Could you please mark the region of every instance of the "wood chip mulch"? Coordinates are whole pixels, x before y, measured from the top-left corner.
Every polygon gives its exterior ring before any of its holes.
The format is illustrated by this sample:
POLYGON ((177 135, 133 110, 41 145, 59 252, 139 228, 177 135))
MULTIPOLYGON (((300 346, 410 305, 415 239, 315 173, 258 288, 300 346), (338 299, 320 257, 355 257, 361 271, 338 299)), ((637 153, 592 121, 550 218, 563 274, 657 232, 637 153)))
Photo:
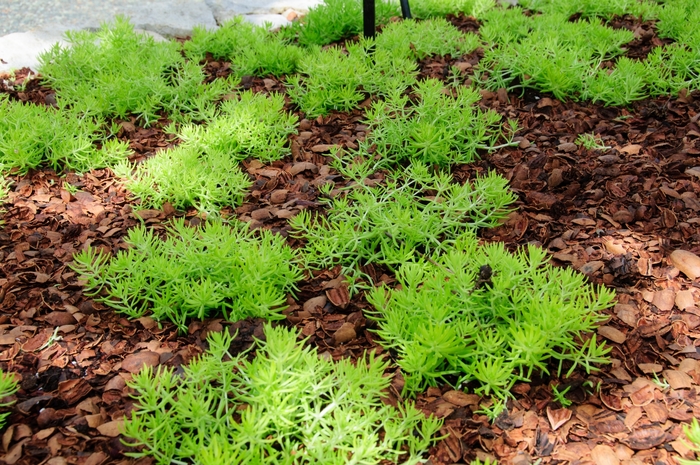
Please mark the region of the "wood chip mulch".
MULTIPOLYGON (((597 334, 612 346, 612 364, 593 374, 578 371, 570 378, 545 377, 516 385, 507 411, 492 422, 479 411, 485 399, 446 386, 430 389, 416 399, 419 407, 446 420, 442 433, 448 436, 432 448, 427 463, 435 465, 468 463, 475 457, 517 464, 676 464, 678 457, 692 457, 682 439, 682 424, 700 416, 700 282, 690 280, 670 263, 669 253, 680 248, 700 255, 700 93, 642 101, 627 109, 558 101, 550 96, 529 91, 522 95, 484 91, 481 105, 518 120, 517 146, 486 154, 473 165, 456 167, 453 174, 461 183, 492 168, 507 178, 518 196, 517 209, 499 228, 480 232, 484 241, 503 241, 511 248, 535 242, 550 251, 553 263, 581 271, 594 283, 615 288, 619 299, 597 334), (586 149, 573 142, 582 133, 595 133, 609 149, 586 149), (551 386, 559 384, 573 404, 564 409, 555 402, 551 386)), ((0 233, 0 366, 21 376, 21 387, 2 439, 0 460, 8 464, 151 464, 152 459, 130 460, 118 434, 124 417, 134 407, 126 383, 143 365, 179 367, 204 351, 206 334, 232 325, 219 319, 192 323, 184 336, 170 324, 158 324, 147 316, 132 322, 84 295, 75 273, 67 266, 75 252, 92 245, 113 252, 123 249, 125 232, 142 221, 156 228, 178 215, 197 223, 195 211, 177 212, 170 208, 140 211, 109 170, 96 170, 82 176, 40 170, 15 178, 0 233), (64 188, 64 181, 81 189, 72 195, 64 188)), ((329 164, 332 145, 354 148, 367 132, 361 108, 352 113, 336 113, 310 121, 300 116, 299 134, 290 137, 292 156, 268 165, 248 159, 243 166, 255 184, 244 204, 228 213, 261 228, 268 228, 289 237, 288 219, 303 209, 321 209, 317 187, 329 180, 343 182, 329 164)), ((361 294, 352 298, 338 268, 307 275, 295 299, 290 296, 286 324, 297 326, 323 354, 335 359, 361 356, 365 350, 379 348, 362 311, 370 307, 361 294)), ((146 129, 124 120, 120 136, 129 142, 140 160, 169 145, 160 124, 146 129)), ((445 77, 451 66, 458 66, 468 79, 478 55, 427 59, 421 62, 421 76, 445 77)), ((640 41, 627 53, 641 57, 656 39, 654 29, 621 17, 619 26, 639 29, 640 41)), ((23 94, 4 90, 18 100, 52 104, 52 91, 31 80, 23 94)), ((261 333, 262 322, 253 320, 232 324, 239 332, 235 349, 244 349, 261 333)), ((284 91, 284 83, 276 79, 249 78, 241 86, 259 92, 284 91)), ((378 281, 393 282, 389 271, 369 266, 364 271, 378 281)), ((464 17, 451 19, 470 31, 479 25, 464 17)), ((208 64, 210 72, 225 75, 226 63, 208 64)), ((395 400, 403 382, 397 375, 390 393, 395 400)), ((20 83, 28 70, 15 76, 20 83)))

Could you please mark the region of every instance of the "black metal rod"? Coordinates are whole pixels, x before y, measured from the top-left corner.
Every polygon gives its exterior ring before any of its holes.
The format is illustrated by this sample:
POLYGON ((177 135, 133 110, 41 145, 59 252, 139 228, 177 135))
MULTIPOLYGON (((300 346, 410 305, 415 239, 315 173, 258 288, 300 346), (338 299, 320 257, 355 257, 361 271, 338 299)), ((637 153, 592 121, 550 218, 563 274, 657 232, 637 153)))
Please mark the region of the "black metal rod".
POLYGON ((367 38, 375 38, 376 22, 375 0, 363 0, 363 20, 364 36, 367 38))
POLYGON ((412 17, 408 0, 400 0, 402 15, 404 19, 411 19, 412 17))

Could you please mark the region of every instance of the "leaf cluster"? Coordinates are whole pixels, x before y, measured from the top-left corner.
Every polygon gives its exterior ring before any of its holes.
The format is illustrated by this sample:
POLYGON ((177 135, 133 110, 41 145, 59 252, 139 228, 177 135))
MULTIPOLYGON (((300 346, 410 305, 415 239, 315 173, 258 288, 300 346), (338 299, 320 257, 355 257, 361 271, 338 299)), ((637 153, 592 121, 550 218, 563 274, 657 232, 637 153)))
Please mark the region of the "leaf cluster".
MULTIPOLYGON (((311 8, 301 21, 283 29, 280 33, 287 37, 297 37, 299 44, 306 46, 320 45, 321 46, 360 34, 363 30, 363 0, 325 0, 320 4, 311 8)), ((397 4, 392 1, 380 0, 375 2, 376 25, 387 24, 391 18, 401 14, 397 4)))
POLYGON ((608 17, 621 11, 651 17, 656 15, 655 11, 647 10, 650 4, 634 0, 615 2, 554 2, 534 0, 526 4, 545 13, 526 17, 519 6, 508 10, 494 9, 484 14, 480 33, 483 39, 492 44, 481 61, 477 75, 482 84, 489 88, 533 88, 543 92, 551 92, 557 99, 590 100, 610 105, 623 105, 652 96, 676 95, 682 90, 692 90, 700 87, 700 35, 687 22, 687 14, 697 14, 696 0, 680 0, 665 3, 659 14, 659 34, 677 39, 678 43, 654 48, 645 61, 633 60, 623 56, 625 44, 634 39, 631 31, 610 28, 594 17, 608 17), (568 20, 573 12, 582 13, 582 17, 574 22, 568 20), (616 65, 610 69, 605 63, 612 60, 616 65))
POLYGON ((70 31, 65 34, 69 45, 63 47, 59 43, 40 55, 40 71, 45 82, 56 91, 56 97, 61 107, 72 107, 75 111, 88 115, 125 118, 135 114, 143 124, 149 125, 159 118, 159 113, 165 111, 172 118, 187 117, 189 112, 210 104, 228 92, 233 86, 229 80, 216 80, 210 84, 204 84, 204 72, 197 63, 185 60, 181 53, 181 45, 174 41, 156 42, 152 36, 134 31, 132 24, 125 17, 118 17, 114 22, 103 24, 98 32, 84 31, 70 31))
POLYGON ((427 79, 418 83, 414 88, 415 101, 411 102, 409 96, 401 92, 394 92, 384 101, 376 101, 366 113, 370 128, 369 143, 376 145, 376 153, 393 162, 400 162, 404 160, 419 161, 444 167, 456 163, 468 163, 477 158, 477 149, 489 149, 501 135, 500 125, 501 115, 490 109, 482 111, 475 104, 482 98, 477 90, 463 86, 457 87, 454 91, 455 96, 447 95, 442 81, 434 79, 427 79))
POLYGON ((270 74, 278 76, 296 72, 297 64, 303 54, 303 50, 299 47, 287 43, 281 34, 274 33, 265 28, 256 26, 244 20, 242 16, 238 16, 220 25, 218 29, 211 31, 201 27, 194 27, 191 39, 184 43, 184 49, 187 57, 198 62, 205 59, 207 53, 211 54, 214 59, 229 61, 234 74, 240 77, 246 75, 265 76, 270 74))
MULTIPOLYGON (((0 370, 0 400, 4 399, 16 393, 19 389, 19 385, 14 374, 10 373, 6 373, 0 370)), ((0 428, 4 427, 6 419, 11 413, 7 412, 0 414, 0 428)), ((0 403, 0 408, 4 408, 13 404, 14 400, 0 403)))
POLYGON ((595 363, 604 363, 609 349, 597 343, 594 336, 581 344, 583 333, 590 331, 605 317, 598 312, 609 307, 614 298, 613 291, 585 284, 585 276, 570 269, 554 267, 546 263, 546 252, 534 245, 510 254, 501 243, 480 246, 474 232, 467 232, 455 242, 454 248, 432 258, 406 263, 397 270, 397 280, 400 286, 392 290, 380 286, 367 296, 376 309, 369 317, 378 323, 382 344, 398 353, 398 362, 406 376, 406 390, 413 393, 444 382, 460 384, 473 381, 478 384, 477 393, 505 397, 509 388, 518 380, 527 380, 535 373, 549 373, 549 360, 558 362, 557 375, 561 374, 565 364, 570 364, 567 376, 578 366, 593 371, 595 363))
POLYGON ((411 11, 412 15, 416 18, 422 18, 443 17, 449 14, 455 14, 464 13, 468 16, 479 17, 485 12, 495 7, 497 3, 495 0, 423 0, 410 3, 411 11))
POLYGON ((656 18, 659 13, 659 3, 647 0, 521 0, 518 5, 530 10, 547 14, 555 14, 570 17, 576 14, 580 14, 584 18, 598 17, 610 19, 614 16, 622 16, 628 14, 646 20, 656 18))
POLYGON ((516 198, 507 188, 507 181, 494 173, 462 185, 453 182, 450 175, 445 173, 430 173, 424 165, 417 164, 409 167, 404 172, 391 174, 384 184, 371 187, 356 183, 346 192, 329 200, 327 216, 315 216, 304 210, 291 220, 292 234, 308 241, 303 251, 307 264, 315 268, 328 268, 339 263, 348 268, 369 263, 378 263, 394 267, 413 259, 416 253, 429 253, 448 250, 456 239, 466 230, 494 226, 509 213, 507 208, 516 198))
POLYGON ((475 34, 466 34, 461 32, 444 18, 437 18, 421 21, 410 20, 399 21, 388 24, 376 38, 376 48, 389 50, 393 53, 409 58, 420 60, 428 56, 437 55, 442 56, 449 55, 456 57, 470 53, 480 46, 479 37, 475 34))
POLYGON ((193 206, 202 211, 215 211, 224 206, 234 206, 240 203, 251 183, 246 174, 241 171, 239 161, 250 157, 266 162, 278 160, 289 154, 288 136, 296 130, 297 117, 284 111, 284 97, 279 94, 263 95, 245 91, 236 98, 223 101, 216 115, 204 125, 186 124, 179 129, 178 134, 181 144, 172 149, 162 151, 133 168, 129 163, 123 162, 114 168, 116 174, 124 179, 126 187, 141 200, 141 206, 159 208, 168 201, 176 208, 183 209, 193 206))
POLYGON ((286 246, 283 238, 264 230, 257 234, 242 223, 236 222, 228 226, 218 222, 211 222, 200 228, 187 227, 181 218, 165 229, 169 236, 163 241, 154 231, 142 226, 131 229, 125 241, 129 248, 113 257, 93 249, 86 249, 74 256, 71 267, 79 273, 89 293, 108 305, 132 318, 138 318, 150 311, 155 320, 171 320, 182 331, 186 331, 188 318, 200 319, 222 312, 227 319, 235 321, 250 317, 273 319, 284 318, 280 311, 285 304, 286 294, 294 290, 301 273, 296 264, 296 253, 286 246))
POLYGON ((382 401, 391 379, 382 375, 389 363, 372 355, 353 364, 348 358, 335 363, 299 343, 295 331, 266 324, 264 328, 265 342, 258 340, 256 357, 250 362, 243 353, 233 357, 227 350, 233 339, 227 332, 210 334, 208 352, 185 368, 181 377, 168 368, 154 374, 151 368, 140 371, 128 385, 135 391, 136 408, 125 424, 124 433, 131 445, 140 446, 142 451, 131 456, 153 456, 158 464, 187 463, 206 465, 230 465, 242 463, 299 465, 304 464, 374 464, 386 461, 417 464, 443 422, 434 418, 427 418, 410 403, 400 403, 396 409, 382 401))
POLYGON ((370 94, 384 96, 397 89, 404 90, 415 81, 417 65, 415 61, 386 49, 376 49, 373 54, 374 41, 362 39, 359 43, 347 43, 346 51, 338 47, 322 49, 316 48, 309 51, 299 64, 299 74, 287 77, 289 96, 309 118, 327 114, 330 110, 349 111, 353 109, 370 94))
POLYGON ((127 144, 114 139, 108 139, 103 130, 104 123, 101 119, 80 115, 73 111, 55 109, 51 107, 12 101, 5 95, 0 95, 0 162, 4 169, 15 169, 21 174, 41 166, 48 166, 56 171, 71 170, 82 172, 95 168, 101 168, 124 160, 130 152, 127 144))
POLYGON ((683 431, 689 443, 690 448, 696 456, 695 460, 680 459, 680 463, 683 465, 700 465, 700 424, 697 418, 693 418, 690 424, 683 425, 683 431))

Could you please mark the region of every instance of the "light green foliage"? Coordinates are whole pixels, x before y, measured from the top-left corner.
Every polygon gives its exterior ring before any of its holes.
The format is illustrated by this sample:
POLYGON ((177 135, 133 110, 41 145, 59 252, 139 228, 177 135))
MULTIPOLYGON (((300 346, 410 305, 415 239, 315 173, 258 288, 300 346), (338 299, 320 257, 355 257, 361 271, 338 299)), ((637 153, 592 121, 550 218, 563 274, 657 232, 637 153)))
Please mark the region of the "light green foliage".
POLYGON ((594 337, 581 344, 580 339, 583 332, 591 331, 596 323, 606 318, 600 311, 610 306, 614 298, 612 291, 587 285, 585 276, 570 269, 553 267, 546 264, 547 252, 533 245, 512 255, 501 243, 480 246, 475 235, 469 231, 456 241, 454 248, 439 256, 403 265, 397 272, 398 288, 391 290, 381 287, 369 294, 368 299, 377 309, 370 317, 377 321, 383 345, 399 353, 398 363, 406 376, 406 390, 411 393, 449 381, 448 375, 457 375, 460 383, 475 381, 479 385, 475 393, 505 397, 510 387, 518 380, 528 380, 534 372, 548 373, 548 361, 559 361, 558 375, 563 371, 565 361, 572 363, 567 376, 578 366, 588 370, 596 369, 593 364, 606 362, 608 349, 597 343, 594 337))
POLYGON ((481 14, 493 8, 496 4, 496 0, 412 0, 410 6, 412 15, 417 18, 426 18, 440 16, 444 16, 448 14, 453 14, 464 13, 469 16, 480 17, 481 14))
POLYGON ((201 27, 195 27, 191 39, 184 43, 184 47, 187 57, 197 61, 203 60, 208 52, 216 59, 223 59, 231 62, 231 68, 237 76, 251 75, 264 76, 271 74, 278 76, 295 72, 297 64, 303 53, 299 47, 287 44, 280 35, 274 33, 263 27, 256 26, 244 20, 242 16, 238 16, 221 25, 217 30, 211 31, 201 27))
POLYGON ((443 18, 438 18, 417 22, 413 20, 408 20, 391 23, 385 27, 376 39, 376 47, 380 49, 391 50, 391 52, 408 58, 421 59, 433 55, 449 55, 456 57, 472 52, 480 45, 479 37, 475 34, 464 34, 443 18))
POLYGON ((636 17, 640 17, 645 20, 655 18, 659 13, 659 6, 656 2, 645 0, 522 0, 518 3, 524 8, 548 14, 559 14, 569 17, 579 12, 583 18, 593 17, 600 17, 609 19, 616 15, 630 14, 636 17))
POLYGON ((44 166, 48 166, 57 171, 68 170, 83 172, 95 168, 101 168, 125 159, 130 152, 127 144, 113 139, 108 140, 102 131, 103 123, 100 119, 79 115, 73 111, 60 111, 50 107, 12 101, 5 95, 0 95, 0 164, 4 165, 4 169, 16 168, 20 174, 24 174, 29 170, 44 166), (97 149, 96 142, 102 142, 102 148, 97 149))
MULTIPOLYGON (((0 400, 1 400, 14 394, 19 390, 19 385, 15 376, 11 373, 6 373, 0 370, 0 400)), ((0 414, 0 428, 4 428, 6 419, 11 414, 7 412, 0 414)), ((15 401, 11 401, 7 402, 0 402, 0 408, 4 408, 12 405, 15 401)))
MULTIPOLYGON (((622 45, 634 39, 633 32, 625 30, 614 30, 603 25, 598 20, 569 22, 565 15, 554 14, 533 17, 523 21, 511 12, 504 15, 488 14, 485 35, 490 38, 502 37, 495 45, 487 49, 481 62, 479 75, 485 85, 493 89, 504 87, 512 89, 518 86, 535 88, 544 92, 551 92, 557 99, 578 98, 587 88, 587 80, 596 74, 602 62, 623 54, 622 45)), ((633 90, 622 94, 636 96, 633 90)))
POLYGON ((462 86, 455 88, 456 97, 448 96, 442 82, 435 79, 426 79, 415 86, 416 103, 409 105, 409 97, 399 91, 391 93, 387 100, 375 102, 366 113, 369 125, 371 129, 369 137, 370 144, 376 144, 376 153, 393 162, 398 162, 406 159, 444 166, 456 163, 468 163, 477 158, 477 149, 489 149, 501 135, 500 126, 501 115, 492 110, 481 111, 475 104, 482 98, 477 90, 462 86))
POLYGON ((700 424, 697 418, 693 418, 690 424, 683 425, 683 430, 689 442, 690 449, 694 452, 696 456, 696 460, 690 460, 680 459, 681 465, 700 465, 700 424))
POLYGON ((134 32, 133 27, 124 17, 118 17, 112 24, 103 24, 99 32, 81 31, 70 31, 65 34, 70 45, 63 47, 57 44, 40 56, 40 70, 46 83, 56 90, 59 103, 62 107, 71 106, 75 111, 90 115, 124 118, 132 114, 137 116, 141 122, 147 125, 157 120, 161 111, 167 112, 171 118, 179 117, 181 111, 186 113, 185 117, 196 117, 198 111, 231 90, 233 84, 226 80, 217 80, 210 84, 203 84, 204 78, 203 70, 197 63, 185 61, 180 52, 181 46, 175 41, 156 42, 151 36, 134 32))
POLYGON ((700 88, 700 39, 693 48, 677 43, 672 44, 662 47, 657 47, 652 50, 645 62, 644 78, 651 95, 656 96, 671 94, 676 95, 683 89, 692 91, 700 88))
POLYGON ((459 235, 467 229, 493 226, 508 213, 507 207, 516 199, 507 188, 507 181, 494 173, 463 185, 452 182, 451 176, 445 173, 431 174, 424 165, 412 165, 401 173, 393 173, 383 186, 369 187, 358 184, 349 189, 346 195, 337 196, 329 202, 327 217, 315 217, 304 211, 291 220, 292 233, 307 240, 304 252, 308 265, 315 268, 330 267, 338 263, 350 269, 366 263, 380 263, 394 267, 414 258, 416 253, 429 253, 448 250, 459 235))
POLYGON ((590 134, 586 134, 580 134, 577 138, 575 142, 576 144, 585 148, 589 150, 606 150, 612 148, 605 145, 602 140, 598 137, 591 133, 590 134))
POLYGON ((347 44, 347 54, 337 47, 331 47, 325 50, 313 49, 299 64, 300 75, 288 76, 287 81, 289 85, 288 94, 307 116, 314 117, 327 114, 330 110, 348 111, 353 109, 370 94, 384 96, 392 92, 404 90, 415 81, 417 65, 414 61, 392 51, 378 48, 373 55, 368 51, 374 41, 363 40, 359 43, 347 44))
POLYGON ((693 90, 700 87, 700 34, 689 16, 700 14, 700 2, 696 0, 675 0, 664 3, 663 8, 651 3, 634 0, 604 1, 599 0, 573 1, 528 0, 521 5, 544 13, 526 17, 518 7, 507 10, 494 9, 484 14, 480 33, 483 39, 493 45, 487 49, 476 73, 480 81, 489 88, 533 88, 543 92, 549 92, 559 99, 590 100, 609 105, 623 105, 652 96, 676 95, 682 90, 693 90), (624 44, 633 40, 633 32, 621 29, 613 30, 594 17, 608 18, 624 13, 651 18, 659 16, 658 27, 661 36, 676 39, 678 43, 654 48, 644 62, 622 57, 624 44), (573 13, 581 13, 583 18, 573 22, 568 20, 573 13), (602 66, 607 59, 616 62, 611 70, 602 66))
POLYGON ((700 22, 700 0, 669 0, 664 2, 658 16, 658 20, 656 24, 658 32, 661 37, 673 39, 681 43, 685 43, 690 45, 697 50, 700 45, 700 32, 697 26, 700 22))
MULTIPOLYGON (((299 43, 306 46, 315 45, 326 45, 344 38, 348 38, 360 34, 363 30, 363 13, 362 0, 326 0, 321 4, 311 8, 307 15, 303 17, 301 23, 296 23, 282 31, 282 35, 289 36, 297 35, 299 43)), ((377 25, 386 24, 392 16, 400 16, 400 10, 395 2, 383 0, 377 0, 375 4, 377 25)))
POLYGON ((222 312, 227 319, 235 321, 250 317, 281 319, 280 308, 285 305, 286 293, 292 291, 302 274, 296 265, 296 253, 286 246, 283 238, 266 231, 255 234, 245 224, 237 222, 229 226, 214 221, 201 228, 192 228, 185 225, 183 220, 176 220, 167 230, 169 237, 162 241, 153 231, 141 226, 131 229, 125 242, 131 247, 113 257, 87 249, 74 256, 72 268, 80 274, 89 295, 95 295, 101 301, 132 318, 138 318, 151 311, 155 320, 171 320, 182 331, 186 331, 188 318, 201 319, 222 312))
POLYGON ((267 324, 264 329, 266 342, 256 341, 257 356, 250 362, 244 353, 233 357, 228 350, 233 338, 226 333, 211 333, 208 352, 185 368, 182 377, 167 369, 153 373, 151 367, 141 371, 129 384, 135 391, 137 406, 124 428, 124 433, 133 445, 143 446, 143 452, 128 454, 134 456, 153 456, 158 464, 191 463, 206 465, 230 465, 242 463, 299 465, 304 464, 377 464, 384 460, 417 465, 443 422, 434 418, 427 418, 410 403, 401 404, 396 409, 381 401, 392 379, 383 375, 389 363, 372 355, 353 364, 348 358, 334 363, 299 342, 295 331, 267 324))
POLYGON ((246 91, 241 94, 239 99, 226 100, 221 104, 218 114, 205 125, 184 125, 177 134, 183 143, 173 149, 162 151, 134 168, 129 163, 123 163, 115 167, 115 173, 125 179, 126 187, 141 200, 142 206, 159 208, 168 201, 176 208, 182 209, 193 206, 200 210, 212 212, 223 206, 236 206, 241 202, 250 183, 250 179, 240 170, 239 161, 249 157, 268 162, 280 159, 289 154, 288 136, 296 130, 297 117, 284 111, 284 100, 281 94, 262 95, 246 91))
POLYGON ((583 99, 603 102, 606 106, 611 105, 622 106, 634 101, 645 99, 648 95, 645 79, 647 68, 644 63, 632 60, 626 57, 622 57, 617 60, 616 67, 612 70, 599 69, 595 74, 589 78, 581 95, 583 99))

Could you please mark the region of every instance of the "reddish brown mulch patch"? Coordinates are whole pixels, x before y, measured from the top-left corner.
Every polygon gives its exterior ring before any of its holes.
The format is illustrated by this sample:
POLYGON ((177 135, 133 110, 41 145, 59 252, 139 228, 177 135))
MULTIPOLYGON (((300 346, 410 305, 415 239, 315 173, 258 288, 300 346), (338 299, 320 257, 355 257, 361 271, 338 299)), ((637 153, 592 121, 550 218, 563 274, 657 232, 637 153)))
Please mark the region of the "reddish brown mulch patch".
MULTIPOLYGON (((613 363, 592 376, 579 371, 568 379, 543 378, 516 385, 508 410, 492 424, 479 410, 484 399, 446 387, 430 389, 416 400, 420 407, 445 419, 444 439, 431 449, 429 464, 469 463, 472 458, 497 458, 504 463, 525 464, 541 458, 541 463, 672 463, 687 450, 679 439, 682 423, 699 416, 700 360, 698 329, 700 325, 700 283, 690 281, 669 263, 669 253, 678 248, 700 253, 700 168, 700 161, 699 94, 640 102, 627 110, 580 103, 565 103, 530 91, 521 96, 501 92, 484 92, 482 104, 520 122, 516 146, 485 155, 473 165, 456 167, 453 175, 461 182, 492 168, 508 178, 519 198, 516 210, 500 228, 482 231, 482 239, 503 241, 511 248, 532 242, 548 249, 555 264, 572 267, 588 275, 592 282, 616 288, 619 300, 597 335, 612 344, 613 363), (581 133, 595 133, 610 150, 588 150, 573 143, 581 133), (561 383, 573 404, 564 409, 554 401, 551 385, 561 383)), ((261 320, 229 323, 217 319, 191 324, 187 335, 178 334, 171 324, 159 325, 148 316, 131 322, 87 297, 68 265, 74 252, 90 245, 117 252, 127 229, 143 221, 155 228, 177 215, 198 223, 195 212, 176 212, 172 209, 138 211, 108 169, 61 177, 45 169, 14 179, 0 235, 0 360, 3 368, 21 376, 21 389, 2 442, 5 464, 71 464, 132 463, 118 437, 122 419, 133 407, 125 382, 143 365, 181 366, 203 351, 206 334, 231 325, 240 332, 233 350, 242 350, 261 334, 261 320), (64 181, 81 189, 73 195, 64 189, 64 181)), ((229 213, 257 227, 267 228, 289 237, 287 219, 303 209, 321 210, 316 187, 329 180, 344 182, 330 166, 329 150, 335 145, 353 149, 366 133, 361 110, 300 121, 299 134, 290 138, 292 156, 266 166, 252 159, 243 164, 255 183, 244 205, 229 213)), ((296 325, 319 351, 333 358, 356 357, 377 346, 362 311, 370 307, 360 294, 352 298, 338 268, 311 273, 301 284, 296 299, 290 297, 286 324, 296 325)), ((169 145, 159 124, 144 130, 131 121, 122 121, 121 137, 128 140, 140 160, 169 145)), ((421 76, 443 77, 453 64, 468 78, 478 55, 421 61, 421 76)), ((8 91, 13 98, 50 105, 52 92, 32 81, 22 94, 8 91)), ((277 79, 245 78, 240 86, 259 92, 285 91, 277 79)), ((368 266, 364 271, 377 281, 393 282, 388 271, 368 266)), ((206 64, 211 76, 226 75, 226 63, 206 64)), ((395 377, 391 395, 400 393, 401 377, 395 377)), ((479 27, 463 18, 452 18, 466 28, 479 27)), ((629 53, 643 53, 650 38, 629 53)))

